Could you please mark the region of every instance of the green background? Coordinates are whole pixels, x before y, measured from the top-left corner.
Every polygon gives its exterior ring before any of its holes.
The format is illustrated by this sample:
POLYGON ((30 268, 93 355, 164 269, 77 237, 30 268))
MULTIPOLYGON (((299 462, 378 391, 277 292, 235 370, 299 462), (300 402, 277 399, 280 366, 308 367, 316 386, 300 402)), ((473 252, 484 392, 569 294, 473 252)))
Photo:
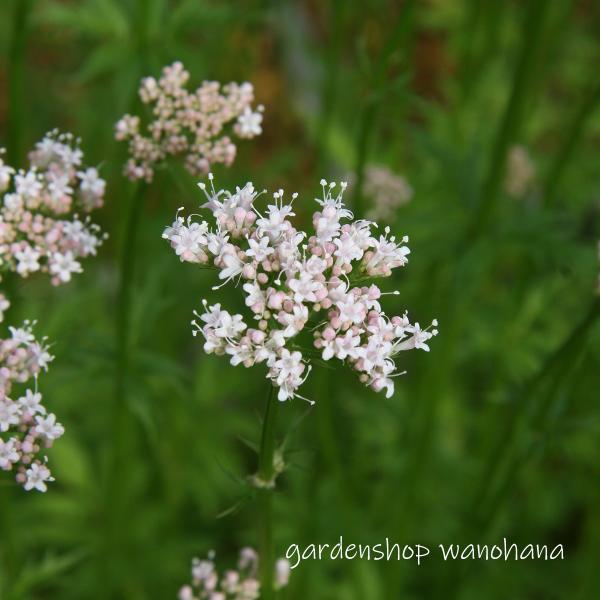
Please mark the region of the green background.
MULTIPOLYGON (((431 353, 408 353, 399 366, 408 370, 389 400, 362 387, 350 371, 315 367, 303 391, 318 402, 312 411, 299 399, 281 406, 277 439, 286 441, 286 466, 275 497, 275 539, 278 556, 292 543, 379 543, 388 538, 400 543, 534 543, 565 546, 565 561, 447 562, 431 557, 418 568, 413 562, 307 561, 294 571, 284 599, 386 600, 400 598, 593 598, 600 586, 599 337, 597 300, 600 191, 598 152, 600 141, 600 4, 585 0, 469 1, 329 1, 5 0, 0 3, 0 140, 23 166, 29 148, 55 126, 81 136, 87 162, 99 165, 108 182, 105 207, 94 216, 111 236, 97 258, 84 261, 85 272, 68 285, 52 289, 44 276, 20 281, 12 319, 38 318, 37 331, 52 338, 55 361, 40 383, 47 405, 66 426, 66 434, 49 453, 56 481, 46 495, 23 492, 2 475, 0 521, 0 599, 175 598, 179 586, 189 581, 189 559, 215 549, 220 568, 232 567, 241 545, 258 545, 257 503, 244 479, 253 472, 267 387, 262 369, 232 368, 224 358, 205 356, 190 327, 191 312, 205 295, 232 304, 236 293, 231 288, 212 295, 213 275, 179 261, 160 236, 180 205, 195 209, 202 199, 190 177, 186 196, 163 170, 144 196, 132 297, 130 365, 123 422, 115 418, 116 298, 125 215, 135 187, 120 175, 126 148, 113 140, 113 123, 133 106, 139 79, 181 59, 198 85, 203 79, 251 81, 265 109, 264 135, 238 144, 239 156, 231 169, 215 168, 218 184, 226 188, 252 180, 256 187, 300 192, 300 223, 309 223, 320 178, 342 178, 375 162, 404 175, 416 191, 411 202, 396 213, 393 231, 411 236, 410 264, 382 286, 402 291, 384 302, 387 313, 404 312, 424 324, 437 316, 441 334, 431 342, 431 353), (535 185, 523 198, 510 198, 503 189, 506 153, 515 142, 527 146, 538 170, 535 185), (108 492, 102 481, 115 451, 119 457, 108 492)), ((367 211, 371 198, 351 197, 357 214, 367 211)))

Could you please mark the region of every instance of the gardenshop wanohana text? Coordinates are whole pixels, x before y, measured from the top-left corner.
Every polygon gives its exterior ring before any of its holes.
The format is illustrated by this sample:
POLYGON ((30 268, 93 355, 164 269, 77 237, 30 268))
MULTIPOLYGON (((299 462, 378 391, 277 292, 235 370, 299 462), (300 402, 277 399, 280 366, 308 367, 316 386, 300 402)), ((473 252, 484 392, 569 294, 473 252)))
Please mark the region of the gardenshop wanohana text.
POLYGON ((386 561, 415 560, 418 566, 426 558, 432 554, 432 549, 437 550, 438 555, 445 561, 456 560, 564 560, 564 548, 562 544, 551 546, 539 544, 516 545, 503 538, 502 544, 489 545, 485 544, 439 544, 433 547, 417 544, 402 545, 391 542, 389 538, 385 538, 385 542, 371 545, 359 544, 345 544, 341 535, 337 544, 309 544, 302 550, 298 544, 291 544, 287 549, 285 556, 290 562, 291 569, 298 567, 303 560, 363 560, 386 561))

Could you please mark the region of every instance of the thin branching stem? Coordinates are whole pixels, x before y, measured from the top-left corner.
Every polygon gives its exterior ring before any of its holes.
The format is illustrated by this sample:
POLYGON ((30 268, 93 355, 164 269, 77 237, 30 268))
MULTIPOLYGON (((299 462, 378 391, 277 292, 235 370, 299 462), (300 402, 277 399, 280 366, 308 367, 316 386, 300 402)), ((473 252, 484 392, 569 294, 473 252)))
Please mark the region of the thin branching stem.
MULTIPOLYGON (((24 78, 27 30, 32 0, 15 0, 13 4, 12 37, 9 48, 8 75, 9 117, 7 121, 7 159, 10 164, 18 164, 21 152, 24 125, 24 78)), ((2 568, 2 582, 0 586, 0 597, 10 598, 12 589, 16 581, 19 557, 15 534, 14 513, 12 498, 14 491, 12 485, 0 488, 0 556, 2 568)), ((11 303, 10 311, 14 312, 16 305, 17 278, 11 273, 4 273, 1 289, 11 303)))
POLYGON ((24 87, 25 60, 28 24, 33 0, 14 0, 12 31, 12 37, 9 49, 8 75, 9 79, 9 117, 7 121, 7 156, 9 164, 17 164, 21 158, 24 123, 25 92, 24 87))
POLYGON ((375 72, 365 106, 361 114, 359 124, 355 170, 356 180, 354 191, 353 206, 357 216, 362 216, 364 210, 362 190, 365 168, 368 160, 371 143, 376 128, 377 116, 384 97, 383 90, 390 63, 395 51, 400 47, 412 30, 411 26, 416 3, 414 0, 408 0, 402 8, 392 31, 376 63, 375 72))
POLYGON ((583 133, 585 124, 593 114, 600 102, 600 79, 588 94, 584 97, 583 101, 576 112, 570 125, 567 129, 567 133, 562 144, 550 166, 544 187, 543 198, 547 205, 554 204, 558 195, 558 188, 565 169, 571 161, 583 133))
POLYGON ((535 72, 543 39, 545 16, 548 0, 533 0, 529 3, 522 33, 522 43, 517 66, 514 75, 511 93, 502 119, 499 126, 492 151, 488 172, 485 178, 478 207, 468 233, 469 238, 480 236, 487 228, 495 212, 504 175, 507 155, 510 146, 521 133, 524 120, 526 104, 530 97, 530 92, 536 79, 535 72))
POLYGON ((260 513, 260 564, 261 598, 265 600, 270 600, 273 596, 274 554, 273 531, 273 497, 275 478, 277 473, 275 464, 276 438, 275 434, 278 403, 274 386, 270 385, 264 414, 258 463, 258 478, 264 484, 259 492, 260 513))
MULTIPOLYGON (((122 489, 124 473, 123 467, 128 435, 128 411, 127 404, 128 382, 131 377, 131 314, 132 294, 135 276, 136 249, 137 235, 146 187, 146 183, 138 183, 129 200, 125 220, 119 260, 119 279, 116 303, 115 387, 112 414, 112 445, 109 450, 106 478, 106 486, 103 510, 111 512, 107 516, 110 525, 106 528, 108 557, 118 546, 124 524, 125 510, 122 489)), ((109 568, 106 564, 103 569, 109 568)))

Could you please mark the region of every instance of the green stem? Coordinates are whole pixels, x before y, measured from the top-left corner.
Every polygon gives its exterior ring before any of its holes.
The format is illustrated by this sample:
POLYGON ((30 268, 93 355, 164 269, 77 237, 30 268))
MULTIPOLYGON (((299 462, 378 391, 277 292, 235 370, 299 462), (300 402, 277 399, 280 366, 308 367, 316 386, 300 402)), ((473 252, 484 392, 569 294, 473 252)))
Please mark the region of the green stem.
MULTIPOLYGON (((13 5, 12 38, 9 49, 8 78, 9 113, 7 127, 7 162, 16 166, 20 157, 21 138, 23 129, 24 77, 25 55, 28 19, 32 0, 14 0, 13 5)), ((18 566, 20 560, 14 521, 14 482, 9 480, 0 489, 0 532, 1 548, 0 557, 2 564, 0 596, 8 598, 17 576, 18 566)), ((4 318, 8 320, 8 312, 13 313, 17 303, 17 277, 12 273, 4 273, 1 285, 1 289, 12 304, 4 318)))
POLYGON ((556 155, 551 165, 544 188, 544 199, 546 203, 550 205, 555 202, 559 183, 565 169, 574 154, 575 149, 580 140, 584 130, 584 126, 588 119, 592 116, 600 101, 600 80, 585 98, 575 115, 571 124, 563 144, 556 155))
POLYGON ((126 507, 126 495, 122 492, 125 485, 124 457, 127 453, 127 446, 129 437, 127 404, 128 380, 130 376, 131 354, 131 302, 135 273, 137 233, 147 184, 139 183, 131 195, 127 209, 119 259, 120 275, 117 294, 115 332, 116 339, 115 360, 115 392, 112 410, 112 445, 109 450, 104 501, 102 508, 106 524, 106 547, 102 555, 102 577, 109 581, 115 579, 109 575, 115 565, 111 561, 119 561, 115 557, 121 545, 120 540, 125 527, 126 507))
POLYGON ((7 478, 3 478, 2 485, 0 485, 0 592, 0 598, 9 597, 9 593, 17 579, 17 561, 16 530, 14 522, 14 499, 13 489, 16 484, 12 481, 9 473, 7 478))
POLYGON ((548 0, 532 0, 529 4, 522 35, 522 43, 518 65, 515 73, 510 97, 502 120, 497 133, 488 173, 483 185, 482 194, 477 211, 470 227, 469 236, 474 237, 480 236, 492 219, 498 200, 500 189, 505 172, 506 158, 510 146, 520 134, 524 118, 526 102, 535 79, 535 70, 538 64, 538 57, 543 35, 545 10, 548 0))
POLYGON ((260 565, 261 599, 266 600, 273 598, 273 582, 275 558, 274 554, 273 531, 273 496, 275 481, 277 473, 275 462, 276 440, 275 433, 278 402, 274 386, 270 385, 263 421, 258 466, 258 477, 263 485, 259 491, 260 513, 260 565))
POLYGON ((28 24, 32 0, 15 0, 13 9, 12 38, 10 43, 8 72, 9 88, 9 113, 7 127, 7 157, 9 164, 15 165, 19 162, 21 155, 21 144, 24 125, 24 113, 23 109, 25 104, 24 84, 25 56, 28 24))
POLYGON ((318 128, 317 126, 319 144, 316 164, 319 170, 319 177, 325 174, 326 160, 329 137, 339 83, 339 69, 343 35, 344 13, 345 4, 344 0, 332 0, 328 21, 334 25, 330 43, 327 44, 326 65, 322 90, 322 107, 318 128))
POLYGON ((408 0, 399 15, 392 32, 381 53, 377 62, 372 88, 361 116, 358 135, 356 163, 355 167, 356 181, 354 191, 354 209, 359 217, 364 210, 362 189, 364 180, 364 171, 368 159, 371 142, 375 129, 379 109, 384 97, 383 89, 390 61, 394 53, 401 45, 405 41, 405 37, 412 32, 411 24, 416 3, 414 0, 408 0))
POLYGON ((144 183, 139 183, 130 200, 126 217, 124 236, 121 246, 120 262, 120 275, 117 299, 117 330, 116 334, 117 346, 116 350, 117 362, 117 375, 116 380, 117 396, 120 400, 118 404, 122 403, 125 392, 127 372, 129 368, 130 352, 131 297, 135 274, 137 234, 146 186, 144 183))

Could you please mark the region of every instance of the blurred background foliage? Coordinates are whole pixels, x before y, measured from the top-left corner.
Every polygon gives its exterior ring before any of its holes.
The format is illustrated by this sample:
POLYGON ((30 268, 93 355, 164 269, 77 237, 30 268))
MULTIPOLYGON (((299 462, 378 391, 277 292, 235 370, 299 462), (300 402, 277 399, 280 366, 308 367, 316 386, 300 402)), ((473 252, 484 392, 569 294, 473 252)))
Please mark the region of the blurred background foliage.
POLYGON ((286 438, 288 467, 275 500, 276 544, 280 556, 291 543, 377 543, 387 536, 400 543, 500 542, 565 544, 564 562, 443 562, 431 557, 424 563, 304 562, 281 597, 360 600, 400 598, 593 598, 600 586, 599 412, 600 366, 597 289, 600 194, 597 153, 600 142, 600 5, 592 0, 360 0, 244 0, 4 0, 0 5, 0 138, 22 165, 29 147, 56 126, 81 136, 87 159, 108 178, 107 206, 97 218, 112 237, 71 285, 55 289, 33 278, 20 283, 15 318, 39 318, 39 331, 52 339, 56 361, 42 382, 48 404, 68 430, 51 452, 56 481, 45 496, 3 485, 0 585, 1 599, 173 598, 188 578, 190 557, 216 549, 220 564, 232 565, 239 546, 257 544, 256 508, 242 480, 253 471, 266 385, 261 370, 234 369, 222 358, 205 356, 190 332, 191 313, 212 283, 211 274, 179 262, 159 235, 179 206, 196 207, 200 198, 191 178, 187 197, 162 174, 147 191, 139 239, 132 319, 133 356, 118 491, 113 499, 102 492, 101 475, 114 443, 112 412, 115 365, 115 299, 124 210, 134 187, 121 176, 125 148, 113 141, 113 123, 134 105, 139 79, 181 59, 197 84, 204 79, 251 81, 265 109, 264 135, 240 146, 235 167, 216 171, 224 188, 252 180, 257 187, 301 192, 300 219, 308 222, 320 177, 354 177, 353 207, 363 215, 374 201, 361 192, 365 166, 377 163, 405 176, 415 191, 411 202, 395 211, 394 230, 411 237, 410 265, 385 286, 402 290, 400 298, 388 297, 387 312, 407 310, 422 323, 437 316, 441 327, 430 354, 410 353, 394 397, 386 401, 338 371, 315 369, 307 384, 315 409, 298 401, 282 407, 279 435, 286 438), (525 146, 535 166, 534 183, 516 199, 505 192, 507 156, 516 143, 525 146))

